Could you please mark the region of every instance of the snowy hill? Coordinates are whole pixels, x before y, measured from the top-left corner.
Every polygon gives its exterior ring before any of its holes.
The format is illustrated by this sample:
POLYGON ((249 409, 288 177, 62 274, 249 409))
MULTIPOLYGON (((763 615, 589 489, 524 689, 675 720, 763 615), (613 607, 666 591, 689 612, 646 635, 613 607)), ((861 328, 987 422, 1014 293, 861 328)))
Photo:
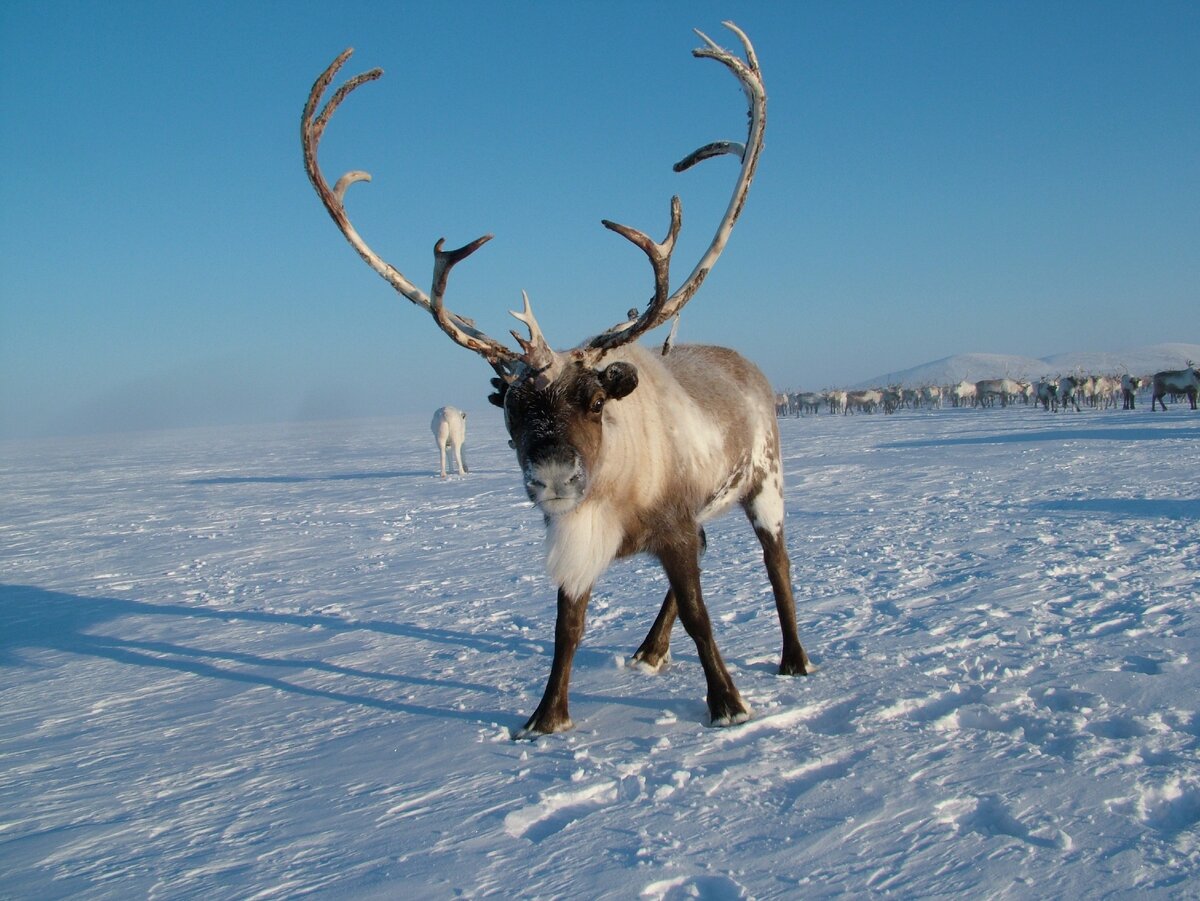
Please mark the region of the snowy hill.
POLYGON ((1037 379, 1048 373, 1051 367, 1043 360, 1021 356, 984 353, 958 354, 898 372, 884 373, 855 386, 862 388, 887 385, 919 386, 926 385, 953 385, 963 380, 972 381, 988 378, 998 378, 1007 376, 1020 379, 1037 379))
POLYGON ((907 386, 955 384, 962 380, 977 381, 981 379, 1009 377, 1026 380, 1080 371, 1089 374, 1151 374, 1156 371, 1183 368, 1189 360, 1200 363, 1200 344, 1182 343, 1165 343, 1113 353, 1097 353, 1081 352, 1059 354, 1040 359, 1015 355, 976 353, 958 354, 897 372, 883 373, 852 387, 867 387, 898 384, 907 386))
POLYGON ((496 411, 471 420, 467 476, 440 481, 427 417, 0 444, 0 896, 15 898, 592 898, 603 899, 1062 898, 1195 899, 1200 881, 1200 476, 1200 416, 1177 403, 1167 412, 950 409, 890 416, 812 416, 781 421, 786 512, 801 637, 818 668, 807 678, 778 677, 779 630, 757 540, 740 514, 710 523, 703 584, 720 649, 756 716, 740 728, 709 728, 696 649, 676 627, 672 663, 656 676, 626 666, 664 597, 661 568, 641 557, 617 565, 598 584, 571 684, 575 731, 524 743, 511 738, 538 700, 549 670, 556 597, 541 568, 543 523, 526 499, 496 411))
POLYGON ((1121 373, 1148 375, 1158 371, 1184 368, 1189 360, 1200 365, 1200 344, 1181 343, 1175 342, 1133 349, 1120 353, 1065 353, 1046 357, 1045 361, 1058 371, 1069 372, 1080 370, 1087 373, 1107 374, 1121 373))

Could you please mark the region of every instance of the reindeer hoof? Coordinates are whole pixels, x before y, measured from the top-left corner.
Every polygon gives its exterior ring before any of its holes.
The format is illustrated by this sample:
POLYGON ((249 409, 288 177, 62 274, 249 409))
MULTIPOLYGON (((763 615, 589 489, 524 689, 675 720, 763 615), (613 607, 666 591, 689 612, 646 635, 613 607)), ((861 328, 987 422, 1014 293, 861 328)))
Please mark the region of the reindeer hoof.
POLYGON ((731 701, 720 705, 719 709, 710 707, 711 719, 711 726, 722 728, 742 724, 748 721, 752 715, 751 709, 740 697, 736 697, 731 701))
POLYGON ((808 675, 814 670, 808 657, 801 645, 797 641, 785 642, 781 654, 781 659, 778 674, 787 676, 808 675))
POLYGON ((540 736, 573 729, 574 725, 569 716, 560 716, 554 717, 542 716, 536 714, 513 736, 517 740, 534 740, 540 736))
POLYGON ((669 651, 661 655, 656 655, 638 650, 629 661, 629 667, 648 674, 656 674, 671 663, 671 656, 669 651))
POLYGON ((751 719, 752 713, 748 707, 742 710, 731 714, 723 715, 719 717, 714 717, 711 722, 712 727, 723 728, 743 724, 751 719))

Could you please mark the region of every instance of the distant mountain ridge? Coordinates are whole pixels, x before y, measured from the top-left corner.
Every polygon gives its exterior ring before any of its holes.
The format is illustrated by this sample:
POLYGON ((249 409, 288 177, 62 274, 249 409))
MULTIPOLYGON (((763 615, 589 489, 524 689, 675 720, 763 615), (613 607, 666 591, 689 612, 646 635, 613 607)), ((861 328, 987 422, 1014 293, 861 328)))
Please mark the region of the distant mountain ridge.
POLYGON ((860 388, 896 384, 908 386, 956 384, 962 380, 977 381, 982 379, 1010 377, 1024 381, 1078 372, 1089 374, 1125 374, 1146 375, 1163 370, 1184 368, 1189 360, 1200 364, 1200 344, 1171 342, 1110 353, 1078 352, 1057 354, 1040 359, 1016 355, 981 353, 958 354, 900 371, 884 373, 849 387, 860 388))

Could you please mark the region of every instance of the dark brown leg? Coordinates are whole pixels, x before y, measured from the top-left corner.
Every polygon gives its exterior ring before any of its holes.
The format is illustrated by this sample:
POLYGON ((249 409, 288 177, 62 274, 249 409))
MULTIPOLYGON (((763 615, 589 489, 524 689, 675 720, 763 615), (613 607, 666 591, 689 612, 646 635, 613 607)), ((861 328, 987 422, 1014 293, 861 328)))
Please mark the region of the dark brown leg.
POLYGON ((668 657, 672 626, 677 616, 677 606, 674 591, 669 589, 653 626, 633 656, 633 662, 641 664, 656 671, 668 657))
POLYGON ((749 718, 750 711, 738 692, 717 648, 708 614, 701 595, 699 572, 699 535, 696 531, 680 530, 679 534, 690 534, 690 538, 681 539, 659 555, 675 597, 679 618, 695 644, 704 670, 707 684, 707 700, 712 724, 725 726, 743 722, 749 718))
POLYGON ((573 658, 584 631, 586 609, 590 598, 590 590, 580 599, 571 598, 559 588, 555 635, 554 656, 550 675, 541 701, 534 713, 517 735, 519 739, 532 738, 539 734, 551 733, 568 730, 573 727, 568 708, 568 692, 573 658))
POLYGON ((799 639, 796 623, 795 607, 790 574, 790 560, 787 553, 782 531, 777 534, 762 528, 756 528, 756 533, 763 548, 764 560, 774 596, 783 639, 782 652, 779 673, 783 675, 807 675, 809 670, 809 661, 799 639))

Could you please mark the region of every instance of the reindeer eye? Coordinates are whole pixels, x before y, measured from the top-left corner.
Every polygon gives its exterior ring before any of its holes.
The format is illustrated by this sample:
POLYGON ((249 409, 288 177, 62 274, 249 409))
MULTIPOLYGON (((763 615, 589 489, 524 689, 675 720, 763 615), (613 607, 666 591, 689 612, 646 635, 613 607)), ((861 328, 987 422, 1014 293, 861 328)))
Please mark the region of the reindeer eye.
POLYGON ((592 395, 588 408, 590 414, 599 414, 602 410, 606 399, 604 394, 602 392, 598 392, 592 395))

